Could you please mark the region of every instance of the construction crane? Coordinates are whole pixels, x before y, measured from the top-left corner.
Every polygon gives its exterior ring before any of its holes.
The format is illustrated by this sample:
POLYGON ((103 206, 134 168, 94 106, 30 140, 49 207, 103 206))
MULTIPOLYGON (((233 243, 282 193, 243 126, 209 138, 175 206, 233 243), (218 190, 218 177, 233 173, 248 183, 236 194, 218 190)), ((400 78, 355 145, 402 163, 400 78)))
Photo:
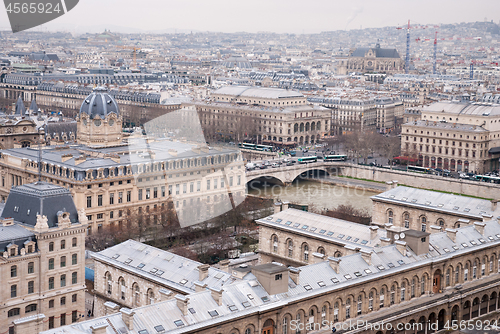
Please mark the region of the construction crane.
POLYGON ((438 32, 436 30, 435 34, 434 45, 433 63, 433 73, 435 76, 436 72, 437 54, 437 36, 438 32))
MULTIPOLYGON (((407 31, 406 46, 406 50, 405 69, 405 73, 407 74, 409 73, 410 59, 410 29, 425 29, 428 27, 426 26, 415 26, 411 27, 410 24, 410 20, 408 20, 408 24, 406 29, 407 31)), ((396 29, 400 30, 405 29, 402 27, 397 27, 396 29)))
POLYGON ((141 50, 141 48, 139 48, 131 46, 118 46, 119 48, 126 49, 133 49, 133 63, 132 61, 133 67, 131 68, 136 69, 137 69, 137 50, 141 50))

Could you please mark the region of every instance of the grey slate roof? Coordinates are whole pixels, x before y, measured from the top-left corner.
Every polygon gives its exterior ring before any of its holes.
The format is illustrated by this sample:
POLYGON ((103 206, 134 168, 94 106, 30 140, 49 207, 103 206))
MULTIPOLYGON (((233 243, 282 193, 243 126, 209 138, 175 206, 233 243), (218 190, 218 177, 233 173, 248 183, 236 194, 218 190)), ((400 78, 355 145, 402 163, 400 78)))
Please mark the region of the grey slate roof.
MULTIPOLYGON (((283 230, 323 240, 326 242, 358 247, 367 250, 371 249, 379 242, 378 238, 370 240, 370 226, 354 223, 339 219, 295 209, 288 209, 256 221, 260 225, 264 225, 283 230)), ((379 237, 385 236, 385 232, 381 231, 377 231, 379 237)))
MULTIPOLYGON (((122 243, 99 252, 92 255, 97 260, 134 273, 135 275, 142 276, 154 281, 163 286, 172 288, 185 293, 192 293, 196 290, 194 283, 199 280, 199 275, 198 266, 203 264, 169 252, 132 240, 129 240, 122 243)), ((228 273, 218 269, 210 267, 208 271, 208 277, 201 281, 209 287, 219 288, 223 285, 227 285, 232 283, 236 280, 228 273)))
POLYGON ((35 226, 37 220, 36 215, 38 214, 47 216, 49 227, 57 226, 57 215, 59 211, 68 212, 70 215, 70 219, 73 223, 78 221, 78 214, 70 192, 68 189, 46 182, 35 182, 37 183, 27 184, 11 188, 10 192, 1 215, 2 218, 14 218, 15 221, 26 225, 35 226))
POLYGON ((304 97, 303 93, 283 89, 262 87, 244 86, 227 86, 219 89, 212 94, 215 95, 219 94, 224 95, 234 95, 240 97, 247 97, 276 99, 283 98, 300 97, 304 97))
POLYGON ((493 214, 491 202, 487 200, 462 196, 421 189, 402 186, 398 186, 383 193, 372 196, 371 199, 374 201, 380 200, 386 202, 413 207, 418 207, 425 210, 431 209, 435 211, 440 211, 453 215, 466 216, 482 220, 482 214, 493 214))
POLYGON ((15 115, 21 115, 19 116, 25 115, 26 110, 23 102, 21 98, 21 96, 19 96, 15 106, 15 115))
MULTIPOLYGON (((189 295, 188 308, 193 308, 195 313, 182 314, 174 299, 134 309, 134 329, 127 332, 131 334, 136 334, 145 329, 150 333, 156 333, 155 326, 161 325, 168 334, 195 331, 199 328, 255 313, 277 308, 292 302, 299 302, 305 298, 322 296, 328 293, 333 293, 348 288, 352 284, 366 282, 379 277, 391 277, 401 272, 457 255, 476 252, 500 244, 500 224, 495 220, 485 222, 484 235, 480 234, 472 225, 457 229, 456 242, 452 241, 445 232, 434 233, 429 236, 429 252, 418 256, 408 248, 406 256, 397 250, 395 245, 374 248, 371 253, 371 264, 367 263, 359 253, 341 257, 338 275, 327 261, 300 267, 299 284, 295 284, 290 278, 288 292, 269 296, 259 283, 252 279, 240 281, 223 287, 222 306, 217 306, 209 291, 203 291, 189 295), (207 312, 215 310, 218 314, 213 317, 207 312), (173 322, 181 319, 182 323, 179 327, 173 322), (234 306, 232 312, 228 306, 234 306)), ((72 334, 90 333, 90 326, 102 323, 110 323, 113 327, 118 329, 126 326, 120 313, 110 315, 43 332, 42 334, 57 334, 61 333, 72 334)), ((108 334, 114 333, 108 325, 108 334)))
POLYGON ((376 58, 400 58, 400 56, 396 49, 388 49, 376 47, 377 48, 358 48, 353 52, 351 56, 354 57, 365 57, 365 55, 370 49, 374 53, 376 58))
POLYGON ((117 104, 113 97, 108 93, 106 88, 102 87, 97 87, 82 103, 80 109, 80 113, 86 113, 92 118, 99 116, 104 119, 109 113, 119 114, 119 109, 117 104))

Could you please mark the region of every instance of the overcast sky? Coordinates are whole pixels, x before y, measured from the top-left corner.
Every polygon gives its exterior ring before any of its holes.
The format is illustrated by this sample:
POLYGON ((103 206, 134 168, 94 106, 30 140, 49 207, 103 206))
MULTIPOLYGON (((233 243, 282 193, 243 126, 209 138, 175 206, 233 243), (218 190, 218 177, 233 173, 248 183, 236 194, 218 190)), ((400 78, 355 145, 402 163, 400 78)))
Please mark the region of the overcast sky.
MULTIPOLYGON (((314 33, 325 31, 403 25, 409 18, 413 22, 423 24, 453 23, 489 20, 499 23, 500 17, 500 0, 355 0, 174 0, 80 0, 79 4, 65 15, 34 30, 63 30, 71 32, 80 32, 89 30, 93 27, 107 27, 117 31, 121 27, 151 31, 170 29, 186 30, 231 32, 244 31, 250 32, 267 31, 282 33, 314 33)), ((0 10, 0 29, 10 28, 5 10, 0 10)))

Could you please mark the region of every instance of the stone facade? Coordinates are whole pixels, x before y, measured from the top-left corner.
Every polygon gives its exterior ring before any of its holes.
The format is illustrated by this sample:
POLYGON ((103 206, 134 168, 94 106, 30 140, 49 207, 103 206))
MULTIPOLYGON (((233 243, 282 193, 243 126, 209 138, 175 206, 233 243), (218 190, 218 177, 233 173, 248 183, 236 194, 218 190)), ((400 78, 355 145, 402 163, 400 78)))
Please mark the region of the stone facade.
MULTIPOLYGON (((0 327, 4 333, 33 333, 77 322, 85 317, 85 238, 86 226, 84 213, 80 214, 81 223, 70 223, 67 213, 60 213, 57 227, 48 227, 47 222, 47 217, 38 215, 36 227, 22 226, 34 235, 25 241, 23 249, 13 242, 0 252, 4 256, 0 257, 0 279, 4 287, 0 293, 0 298, 3 302, 0 306, 0 327)), ((17 226, 12 219, 2 219, 1 224, 0 238, 12 228, 17 226)))

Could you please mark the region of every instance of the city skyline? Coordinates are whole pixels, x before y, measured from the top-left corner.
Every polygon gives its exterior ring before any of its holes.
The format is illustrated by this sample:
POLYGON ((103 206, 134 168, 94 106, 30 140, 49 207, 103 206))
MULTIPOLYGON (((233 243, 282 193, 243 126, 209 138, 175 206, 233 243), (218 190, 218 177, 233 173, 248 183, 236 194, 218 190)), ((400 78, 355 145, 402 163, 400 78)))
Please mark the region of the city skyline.
MULTIPOLYGON (((446 24, 488 20, 497 23, 500 18, 491 14, 500 11, 500 3, 492 0, 477 1, 473 7, 468 2, 441 1, 438 9, 434 2, 426 0, 416 2, 385 0, 374 2, 357 0, 344 3, 320 0, 309 2, 307 8, 303 8, 298 0, 285 1, 279 0, 268 2, 257 0, 250 3, 237 4, 224 0, 216 0, 209 2, 190 0, 175 4, 175 8, 169 8, 169 4, 158 0, 149 0, 139 7, 129 0, 116 1, 110 0, 103 2, 95 0, 87 0, 79 3, 75 9, 61 17, 31 31, 68 31, 73 33, 96 32, 106 28, 118 32, 154 33, 199 31, 222 32, 236 32, 243 31, 253 33, 263 31, 282 33, 308 34, 324 31, 347 30, 367 28, 377 28, 391 26, 404 26, 409 19, 416 24, 446 24), (178 15, 170 15, 175 11, 178 15), (161 9, 152 11, 152 8, 161 9)), ((0 15, 0 29, 8 29, 9 25, 6 11, 1 10, 0 15)))

